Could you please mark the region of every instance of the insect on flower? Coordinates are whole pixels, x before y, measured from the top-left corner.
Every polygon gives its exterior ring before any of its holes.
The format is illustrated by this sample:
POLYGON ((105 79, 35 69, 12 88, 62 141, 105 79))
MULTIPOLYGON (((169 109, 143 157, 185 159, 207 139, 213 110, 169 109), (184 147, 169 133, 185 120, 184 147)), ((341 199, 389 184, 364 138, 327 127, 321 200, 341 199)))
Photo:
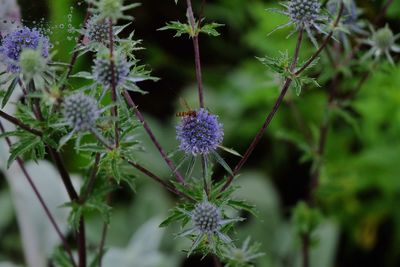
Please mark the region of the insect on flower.
POLYGON ((188 104, 186 100, 182 98, 180 98, 180 102, 182 106, 186 108, 186 111, 181 111, 176 113, 176 116, 179 117, 195 117, 197 116, 197 112, 191 109, 188 104))

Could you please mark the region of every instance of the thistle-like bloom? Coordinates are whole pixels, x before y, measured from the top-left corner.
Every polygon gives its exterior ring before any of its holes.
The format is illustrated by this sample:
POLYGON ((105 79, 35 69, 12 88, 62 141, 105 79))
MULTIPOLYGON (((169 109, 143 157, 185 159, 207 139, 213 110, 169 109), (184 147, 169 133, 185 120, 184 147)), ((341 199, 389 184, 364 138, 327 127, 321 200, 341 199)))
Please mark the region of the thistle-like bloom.
POLYGON ((123 12, 138 6, 140 5, 136 3, 125 5, 124 4, 124 0, 88 0, 88 2, 93 4, 94 6, 93 10, 91 10, 95 13, 98 13, 101 17, 107 19, 111 18, 113 22, 117 21, 119 19, 132 19, 132 17, 124 15, 123 16, 123 12))
POLYGON ((225 225, 238 221, 242 220, 241 218, 235 219, 223 219, 223 217, 220 208, 209 202, 205 200, 204 202, 198 203, 195 207, 191 212, 181 211, 188 216, 191 220, 193 227, 186 230, 178 236, 188 236, 197 235, 192 246, 188 253, 190 255, 200 244, 202 240, 206 237, 213 250, 215 250, 215 242, 214 237, 217 237, 225 243, 230 244, 232 241, 228 236, 221 232, 221 228, 225 225))
POLYGON ((74 131, 79 132, 83 132, 91 130, 95 128, 96 122, 100 116, 101 112, 99 108, 96 100, 82 93, 77 93, 72 95, 65 98, 63 105, 63 114, 66 122, 74 131))
POLYGON ((257 258, 261 257, 265 255, 265 253, 261 253, 257 251, 259 251, 260 244, 256 243, 257 244, 250 245, 250 237, 248 237, 243 243, 242 247, 238 248, 233 246, 230 246, 223 248, 223 251, 224 257, 228 259, 228 263, 224 266, 227 267, 235 267, 233 266, 247 267, 254 266, 253 261, 257 258))
POLYGON ((318 32, 326 34, 321 27, 326 21, 328 17, 321 15, 321 3, 317 0, 291 0, 286 3, 281 5, 287 9, 283 10, 272 9, 272 11, 287 15, 291 20, 287 23, 277 27, 273 32, 288 26, 294 25, 296 27, 289 36, 296 32, 301 30, 305 30, 314 45, 318 48, 318 44, 313 34, 313 30, 317 30, 318 32))
POLYGON ((106 88, 110 87, 113 81, 113 71, 114 73, 114 81, 116 86, 123 84, 128 78, 130 70, 130 66, 124 57, 120 55, 114 55, 114 71, 111 65, 110 59, 101 57, 95 58, 93 69, 92 67, 93 75, 94 79, 100 84, 106 88))
POLYGON ((107 46, 109 43, 109 22, 108 22, 104 19, 99 18, 99 16, 92 16, 87 22, 85 26, 85 36, 88 38, 89 42, 94 42, 102 44, 107 46))
POLYGON ((24 80, 28 81, 28 82, 35 78, 37 82, 46 72, 47 62, 47 61, 42 55, 40 51, 36 50, 28 49, 23 49, 20 56, 20 65, 21 73, 23 74, 24 80))
POLYGON ((177 138, 180 142, 180 149, 188 154, 198 155, 199 154, 206 155, 216 150, 218 146, 222 143, 224 134, 222 124, 218 120, 217 116, 209 113, 206 109, 201 109, 195 113, 196 115, 187 116, 183 118, 181 122, 176 128, 177 134, 177 138))
POLYGON ((47 58, 49 54, 49 39, 36 29, 35 28, 31 29, 27 27, 22 27, 12 32, 5 37, 0 48, 0 54, 4 61, 7 66, 8 71, 15 73, 20 72, 20 68, 19 61, 22 50, 27 48, 35 50, 40 49, 43 57, 47 58))
MULTIPOLYGON (((348 0, 344 2, 344 8, 342 14, 342 18, 340 22, 340 25, 337 32, 335 32, 335 38, 339 40, 347 50, 351 50, 351 43, 348 37, 357 34, 364 36, 368 35, 368 32, 364 30, 365 24, 361 21, 359 19, 360 12, 354 0, 348 0)), ((327 4, 327 10, 331 16, 335 16, 339 11, 341 3, 341 0, 330 0, 327 4)))
POLYGON ((384 55, 385 55, 391 64, 395 64, 390 52, 400 53, 400 46, 395 43, 400 38, 400 34, 394 35, 394 34, 387 24, 385 27, 380 29, 376 31, 371 27, 372 34, 370 39, 364 41, 362 42, 372 47, 367 54, 362 58, 364 59, 369 58, 373 56, 377 59, 384 55))

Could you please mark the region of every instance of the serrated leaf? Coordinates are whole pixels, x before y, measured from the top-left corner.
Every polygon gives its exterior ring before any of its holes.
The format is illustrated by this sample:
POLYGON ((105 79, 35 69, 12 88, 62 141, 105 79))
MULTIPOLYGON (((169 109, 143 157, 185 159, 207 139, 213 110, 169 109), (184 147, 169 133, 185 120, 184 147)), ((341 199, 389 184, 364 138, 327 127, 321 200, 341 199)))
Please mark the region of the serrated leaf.
POLYGON ((216 37, 220 35, 220 34, 216 29, 220 27, 224 26, 224 24, 214 23, 208 23, 210 24, 206 24, 201 27, 200 30, 201 33, 204 33, 208 35, 216 37))
POLYGON ((160 224, 160 227, 165 227, 169 225, 174 222, 179 221, 185 218, 185 214, 176 209, 175 208, 172 212, 172 214, 160 224))
POLYGON ((113 158, 111 161, 111 165, 112 173, 114 178, 117 182, 119 184, 123 178, 120 171, 119 160, 118 158, 113 158))
POLYGON ((23 155, 27 152, 34 148, 39 142, 41 142, 40 138, 35 136, 29 136, 28 138, 24 138, 20 140, 21 141, 13 145, 10 152, 10 156, 7 162, 7 168, 9 168, 16 158, 23 155))
POLYGON ((174 37, 179 37, 183 35, 183 34, 187 34, 191 37, 195 36, 194 35, 194 32, 192 26, 186 23, 182 23, 178 21, 172 21, 170 22, 169 22, 163 27, 157 30, 163 31, 167 30, 171 30, 176 31, 174 37))
POLYGON ((256 209, 255 211, 255 206, 247 203, 245 201, 235 200, 228 200, 227 205, 231 206, 231 207, 236 209, 239 210, 243 210, 248 212, 255 216, 257 216, 256 209))
POLYGON ((3 109, 8 102, 11 96, 15 88, 18 83, 19 79, 18 77, 17 77, 13 79, 13 80, 9 86, 3 98, 2 103, 2 107, 3 109))
POLYGON ((73 264, 71 263, 69 258, 65 251, 59 248, 57 248, 52 255, 53 263, 55 266, 56 267, 73 267, 73 264))

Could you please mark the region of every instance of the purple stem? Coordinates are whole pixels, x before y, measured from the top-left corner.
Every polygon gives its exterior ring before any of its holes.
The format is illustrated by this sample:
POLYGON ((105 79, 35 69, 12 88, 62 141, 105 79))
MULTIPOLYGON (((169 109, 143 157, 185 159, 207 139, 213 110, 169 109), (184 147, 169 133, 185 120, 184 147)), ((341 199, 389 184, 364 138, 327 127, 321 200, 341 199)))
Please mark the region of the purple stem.
MULTIPOLYGON (((76 264, 73 257, 71 249, 66 239, 62 233, 54 218, 46 204, 43 198, 38 189, 34 183, 32 178, 25 167, 24 161, 19 157, 17 157, 16 160, 23 173, 39 201, 40 204, 44 210, 46 215, 49 219, 57 234, 61 240, 66 251, 74 267, 76 267, 76 264)), ((5 139, 7 143, 10 148, 12 147, 12 143, 9 137, 6 137, 5 139)), ((2 133, 5 133, 5 130, 0 120, 0 129, 2 133)))

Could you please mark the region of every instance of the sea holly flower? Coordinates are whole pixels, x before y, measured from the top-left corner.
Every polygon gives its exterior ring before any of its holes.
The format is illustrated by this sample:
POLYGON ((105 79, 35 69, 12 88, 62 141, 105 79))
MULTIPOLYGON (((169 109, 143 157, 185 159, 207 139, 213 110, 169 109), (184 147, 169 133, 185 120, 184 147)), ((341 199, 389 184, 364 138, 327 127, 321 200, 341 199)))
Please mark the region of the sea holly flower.
POLYGON ((19 64, 20 56, 23 50, 27 48, 35 50, 38 49, 41 51, 41 55, 46 59, 49 55, 49 39, 41 33, 38 29, 34 28, 23 27, 17 29, 9 34, 4 38, 0 47, 0 56, 7 67, 7 70, 12 73, 19 73, 21 69, 19 64))
POLYGON ((23 49, 20 56, 20 63, 19 61, 22 76, 24 81, 28 83, 33 80, 35 84, 35 86, 39 88, 43 88, 45 83, 46 83, 46 79, 52 81, 53 77, 52 69, 48 67, 47 62, 48 64, 48 59, 43 57, 41 52, 37 50, 29 49, 23 49))
MULTIPOLYGON (((344 7, 341 20, 338 27, 338 31, 335 34, 336 39, 340 41, 347 50, 351 50, 351 44, 349 38, 350 35, 357 34, 364 36, 368 35, 368 32, 363 29, 366 25, 361 21, 359 19, 360 12, 354 0, 348 0, 344 2, 344 7)), ((327 4, 327 10, 331 16, 335 16, 339 12, 341 1, 337 0, 330 0, 327 4)))
POLYGON ((128 78, 130 70, 130 66, 126 60, 122 55, 116 55, 113 60, 113 67, 110 59, 106 57, 99 57, 94 60, 94 65, 92 69, 94 79, 105 88, 109 88, 114 81, 115 85, 117 87, 124 83, 128 78), (114 79, 113 77, 114 74, 114 79))
POLYGON ((124 15, 123 12, 136 7, 140 5, 141 4, 135 3, 126 5, 124 4, 125 0, 87 0, 88 3, 93 5, 92 12, 95 13, 99 14, 100 18, 106 19, 110 19, 114 22, 115 22, 119 19, 128 19, 129 21, 133 17, 124 15))
MULTIPOLYGON (((85 26, 85 30, 84 33, 90 43, 99 43, 108 46, 110 42, 109 34, 109 30, 110 24, 106 20, 99 17, 99 16, 95 15, 90 17, 85 26)), ((114 31, 113 29, 113 33, 114 35, 114 31)))
POLYGON ((77 93, 72 95, 65 98, 63 105, 63 114, 66 121, 71 128, 78 132, 84 132, 89 130, 96 126, 95 124, 101 113, 96 100, 82 93, 77 93))
POLYGON ((222 143, 224 134, 222 124, 218 120, 217 116, 209 113, 206 109, 200 109, 200 110, 191 115, 185 116, 180 123, 176 128, 177 138, 180 142, 179 148, 183 151, 188 154, 197 155, 206 155, 216 150, 218 146, 222 143))
POLYGON ((305 30, 313 44, 318 48, 318 44, 314 36, 313 31, 314 29, 318 32, 326 34, 322 28, 328 19, 327 16, 322 15, 321 4, 318 0, 291 0, 281 5, 287 10, 274 9, 270 9, 271 11, 286 15, 290 18, 290 21, 287 23, 277 27, 273 32, 280 29, 293 25, 295 28, 290 34, 289 36, 296 32, 301 30, 305 30))
POLYGON ((364 44, 371 46, 370 50, 366 54, 363 58, 364 60, 371 57, 375 57, 377 59, 384 55, 386 56, 390 63, 394 65, 394 61, 391 55, 391 52, 400 53, 400 46, 395 43, 400 38, 400 34, 394 35, 394 34, 387 24, 386 26, 376 31, 371 25, 371 31, 372 33, 369 39, 363 41, 364 44))
POLYGON ((193 226, 179 234, 180 237, 190 236, 195 238, 193 244, 188 252, 188 256, 196 249, 200 246, 201 242, 207 240, 207 243, 213 252, 217 251, 216 250, 216 241, 220 240, 225 244, 231 244, 232 240, 224 233, 222 231, 223 226, 227 225, 231 223, 243 220, 242 218, 228 219, 224 219, 220 208, 206 200, 204 200, 197 204, 192 211, 181 210, 181 212, 187 216, 190 220, 193 226))
POLYGON ((265 255, 265 253, 258 252, 260 247, 260 243, 256 243, 250 246, 250 237, 248 237, 243 243, 240 248, 233 246, 228 246, 223 248, 223 256, 227 259, 227 263, 224 267, 247 267, 254 266, 254 260, 265 255))
POLYGON ((89 89, 97 93, 97 86, 102 86, 103 90, 100 96, 100 100, 115 82, 116 89, 137 92, 144 94, 145 92, 138 87, 136 83, 147 80, 158 80, 151 76, 149 71, 144 66, 138 65, 136 60, 132 60, 128 61, 124 53, 118 48, 114 51, 112 60, 114 68, 112 67, 109 49, 103 47, 97 54, 92 67, 92 73, 86 72, 80 72, 72 76, 91 80, 95 82, 81 90, 89 89), (113 73, 114 75, 114 81, 113 78, 113 73))
POLYGON ((82 93, 83 92, 79 92, 68 96, 65 98, 62 105, 63 117, 63 122, 58 126, 67 126, 73 130, 67 135, 63 137, 60 142, 60 147, 70 140, 75 133, 78 133, 78 137, 77 141, 79 142, 82 135, 88 132, 92 133, 99 139, 104 142, 108 143, 98 132, 96 128, 96 124, 102 114, 103 110, 99 108, 97 100, 89 96, 82 93))

